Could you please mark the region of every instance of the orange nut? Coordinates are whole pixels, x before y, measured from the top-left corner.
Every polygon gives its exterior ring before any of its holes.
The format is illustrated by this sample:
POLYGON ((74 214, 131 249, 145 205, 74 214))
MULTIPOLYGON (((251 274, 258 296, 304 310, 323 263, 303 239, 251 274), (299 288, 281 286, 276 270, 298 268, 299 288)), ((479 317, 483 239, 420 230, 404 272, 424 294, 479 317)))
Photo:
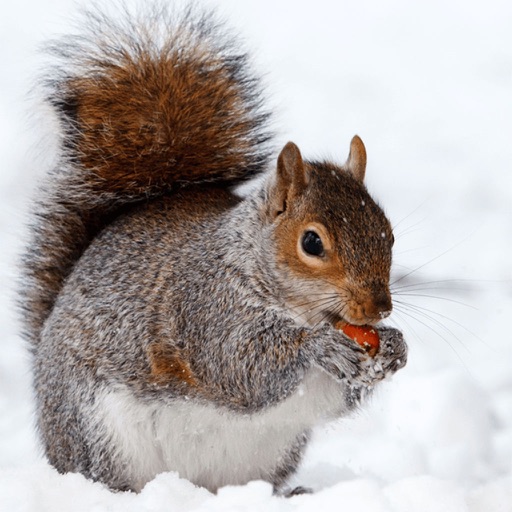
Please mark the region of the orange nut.
POLYGON ((358 326, 341 321, 335 325, 335 328, 342 330, 344 334, 364 348, 371 357, 374 357, 378 351, 380 342, 378 333, 376 329, 369 325, 358 326))

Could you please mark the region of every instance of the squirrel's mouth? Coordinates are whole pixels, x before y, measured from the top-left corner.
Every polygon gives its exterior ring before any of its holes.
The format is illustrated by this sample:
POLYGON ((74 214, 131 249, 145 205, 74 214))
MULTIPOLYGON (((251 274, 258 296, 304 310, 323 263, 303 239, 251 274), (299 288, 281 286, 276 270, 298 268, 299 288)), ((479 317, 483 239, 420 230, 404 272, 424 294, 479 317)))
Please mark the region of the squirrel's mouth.
POLYGON ((380 317, 371 317, 357 312, 362 308, 354 310, 346 305, 336 305, 331 307, 333 309, 323 308, 297 309, 297 318, 301 319, 300 321, 310 325, 315 325, 326 321, 334 327, 340 323, 349 324, 357 326, 374 326, 380 323, 388 315, 380 317))
POLYGON ((349 321, 339 314, 337 313, 327 311, 325 319, 334 326, 335 325, 340 322, 345 322, 350 323, 349 321))
POLYGON ((347 324, 358 325, 370 325, 374 326, 380 323, 382 319, 376 320, 366 319, 368 318, 358 320, 351 317, 349 318, 343 316, 338 313, 327 311, 325 313, 325 318, 331 325, 335 326, 342 322, 347 324))
POLYGON ((361 326, 366 325, 375 326, 390 315, 392 310, 392 304, 391 299, 387 293, 373 294, 369 293, 360 297, 355 296, 349 297, 335 305, 330 304, 323 312, 324 319, 334 325, 340 322, 361 326))

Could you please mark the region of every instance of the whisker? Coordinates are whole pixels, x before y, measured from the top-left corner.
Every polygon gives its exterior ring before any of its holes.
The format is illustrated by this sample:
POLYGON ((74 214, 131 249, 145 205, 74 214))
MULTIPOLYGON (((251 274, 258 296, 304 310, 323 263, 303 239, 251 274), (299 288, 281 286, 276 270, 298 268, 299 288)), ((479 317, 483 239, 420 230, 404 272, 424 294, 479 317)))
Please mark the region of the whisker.
MULTIPOLYGON (((423 341, 413 326, 400 314, 400 310, 395 309, 393 313, 393 317, 397 317, 406 325, 407 329, 408 330, 421 342, 423 341)), ((393 318, 388 319, 396 324, 397 324, 396 320, 397 319, 393 318)), ((402 331, 405 330, 399 325, 396 326, 402 331)))
MULTIPOLYGON (((455 349, 448 339, 441 333, 435 329, 430 325, 416 316, 411 312, 404 309, 399 310, 404 314, 409 316, 416 321, 431 331, 444 341, 445 341, 457 358, 464 367, 469 373, 469 369, 460 355, 455 349)), ((414 312, 418 314, 420 312, 414 312)))
MULTIPOLYGON (((335 304, 339 301, 338 297, 331 297, 321 301, 322 300, 315 301, 311 301, 304 304, 307 305, 312 304, 312 307, 306 310, 301 312, 296 312, 298 313, 291 318, 295 321, 300 317, 310 312, 320 308, 320 313, 323 313, 327 308, 333 304, 335 304)), ((305 319, 302 325, 303 326, 309 321, 305 319)), ((313 315, 313 317, 318 314, 318 312, 313 315)))
POLYGON ((402 238, 415 231, 417 227, 424 223, 426 221, 426 217, 409 226, 405 227, 406 228, 401 231, 399 231, 395 228, 397 228, 399 224, 393 228, 393 231, 397 239, 402 238))
POLYGON ((413 305, 403 303, 399 303, 400 307, 402 307, 402 312, 410 315, 416 319, 420 316, 433 323, 455 339, 467 352, 470 352, 468 348, 460 338, 453 331, 439 320, 432 316, 430 311, 427 310, 425 311, 420 308, 413 305))
MULTIPOLYGON (((326 311, 327 307, 323 310, 319 311, 312 315, 310 319, 309 320, 311 324, 316 326, 320 324, 320 322, 327 318, 332 314, 330 311, 326 311), (316 320, 319 316, 319 320, 317 322, 316 320), (324 318, 321 317, 323 316, 324 318)), ((335 311, 337 310, 340 303, 339 299, 338 299, 331 304, 336 306, 334 310, 335 311)))
MULTIPOLYGON (((420 305, 404 303, 400 301, 397 302, 404 307, 406 306, 413 309, 419 313, 422 312, 429 315, 434 315, 450 322, 465 331, 474 338, 478 340, 486 346, 490 346, 486 342, 473 332, 464 325, 454 319, 447 316, 443 314, 420 305)), ((435 321, 435 317, 431 317, 432 320, 435 321)), ((476 310, 479 308, 473 308, 476 310)))
POLYGON ((443 297, 429 294, 425 294, 404 292, 397 292, 396 290, 392 290, 392 293, 394 296, 397 295, 401 297, 407 296, 411 297, 415 297, 430 298, 438 300, 445 301, 452 303, 461 305, 474 310, 478 310, 478 308, 470 304, 465 303, 461 301, 447 297, 443 297))
POLYGON ((437 260, 448 253, 453 250, 467 240, 473 234, 470 234, 448 249, 444 251, 438 255, 412 270, 399 278, 390 284, 390 287, 399 282, 428 265, 437 260))
POLYGON ((429 201, 430 201, 430 198, 427 198, 415 208, 408 214, 399 221, 393 227, 393 231, 395 231, 403 222, 409 218, 421 208, 429 201))
POLYGON ((316 301, 311 303, 311 307, 303 311, 297 313, 293 318, 295 320, 301 316, 310 312, 316 310, 320 309, 322 311, 327 307, 328 307, 332 304, 336 303, 337 299, 332 298, 332 299, 327 300, 323 301, 316 301))
MULTIPOLYGON (((467 290, 467 287, 461 288, 454 288, 450 283, 458 284, 471 283, 475 283, 475 280, 467 279, 446 279, 442 280, 438 280, 424 281, 406 284, 403 284, 392 289, 396 290, 400 290, 410 288, 414 290, 427 285, 446 285, 446 287, 440 287, 440 289, 453 290, 467 290)), ((434 286, 432 289, 436 289, 434 286)))
MULTIPOLYGON (((337 296, 332 295, 330 296, 321 298, 317 298, 309 300, 296 304, 294 304, 294 307, 303 307, 307 306, 311 304, 315 305, 316 304, 321 305, 326 301, 334 300, 334 299, 338 300, 337 296)), ((292 298, 295 296, 291 295, 288 297, 292 298)))
MULTIPOLYGON (((399 256, 404 254, 413 253, 424 250, 430 247, 431 246, 426 245, 425 246, 407 249, 402 249, 399 251, 393 250, 393 255, 395 256, 399 256)), ((399 264, 395 264, 396 267, 399 264)), ((404 264, 400 266, 404 267, 404 264)))

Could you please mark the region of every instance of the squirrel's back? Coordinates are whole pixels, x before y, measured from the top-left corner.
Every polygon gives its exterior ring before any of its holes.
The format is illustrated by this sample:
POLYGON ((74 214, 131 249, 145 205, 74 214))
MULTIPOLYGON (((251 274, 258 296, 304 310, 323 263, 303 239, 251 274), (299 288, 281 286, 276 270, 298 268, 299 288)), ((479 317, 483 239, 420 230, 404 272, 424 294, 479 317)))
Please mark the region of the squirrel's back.
POLYGON ((213 15, 190 8, 177 11, 157 5, 138 16, 122 11, 112 18, 96 11, 85 13, 85 27, 80 35, 57 41, 49 48, 58 61, 43 80, 46 101, 56 111, 61 131, 59 160, 44 184, 36 206, 31 239, 24 261, 21 301, 24 311, 25 335, 32 344, 37 342, 43 325, 67 276, 80 256, 100 230, 130 205, 162 195, 189 183, 221 181, 225 186, 239 184, 263 171, 269 158, 268 114, 261 107, 261 86, 249 70, 247 53, 240 51, 240 42, 229 36, 213 15))

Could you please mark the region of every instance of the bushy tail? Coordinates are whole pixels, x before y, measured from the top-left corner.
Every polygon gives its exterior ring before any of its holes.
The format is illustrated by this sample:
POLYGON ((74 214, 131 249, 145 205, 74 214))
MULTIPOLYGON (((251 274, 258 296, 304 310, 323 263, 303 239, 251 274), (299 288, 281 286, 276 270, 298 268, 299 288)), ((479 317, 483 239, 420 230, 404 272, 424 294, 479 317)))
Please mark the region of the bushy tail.
POLYGON ((142 15, 130 15, 125 9, 113 17, 97 12, 85 12, 86 28, 82 35, 63 38, 49 48, 59 61, 44 81, 47 102, 57 111, 62 133, 60 161, 46 179, 35 209, 32 240, 25 255, 21 298, 25 321, 25 335, 32 344, 36 342, 64 281, 92 238, 128 204, 169 193, 173 189, 191 182, 218 181, 233 185, 248 179, 263 171, 269 158, 268 114, 262 110, 260 84, 248 68, 248 56, 239 50, 239 42, 226 34, 225 29, 212 14, 188 8, 179 12, 159 6, 142 15))

